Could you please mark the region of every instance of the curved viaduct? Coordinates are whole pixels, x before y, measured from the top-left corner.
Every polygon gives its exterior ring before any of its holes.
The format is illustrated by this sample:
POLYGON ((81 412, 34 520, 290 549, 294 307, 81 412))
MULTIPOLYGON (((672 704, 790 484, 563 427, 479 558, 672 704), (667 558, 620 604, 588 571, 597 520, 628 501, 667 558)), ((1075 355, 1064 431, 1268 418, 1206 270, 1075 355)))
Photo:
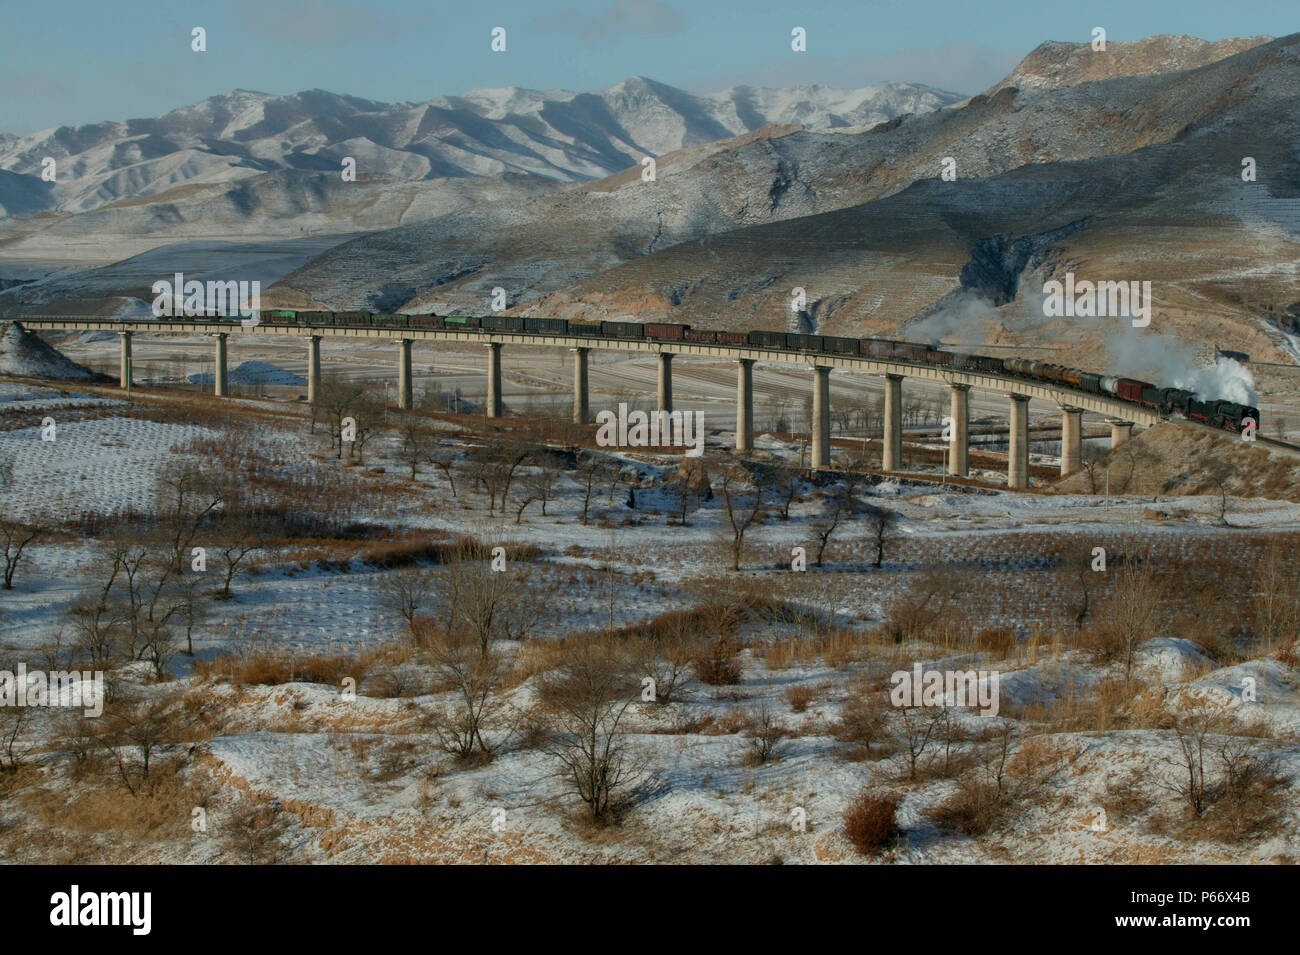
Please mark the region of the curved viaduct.
POLYGON ((112 330, 121 336, 121 385, 128 386, 132 335, 143 333, 182 335, 206 334, 215 336, 215 394, 228 394, 227 351, 228 335, 306 337, 308 346, 308 398, 314 402, 320 378, 320 338, 385 338, 398 343, 398 406, 412 408, 412 348, 414 341, 452 341, 482 344, 488 348, 487 416, 502 416, 501 349, 506 346, 566 347, 575 352, 573 415, 576 423, 590 422, 587 357, 591 350, 655 353, 658 357, 658 410, 672 414, 672 360, 676 355, 731 359, 737 363, 736 450, 753 449, 753 363, 760 361, 812 366, 813 426, 811 463, 814 468, 830 468, 830 373, 834 368, 886 378, 882 470, 899 471, 902 458, 902 382, 909 377, 948 384, 951 395, 951 430, 948 474, 961 477, 968 476, 969 389, 1003 392, 1010 399, 1009 488, 1028 487, 1028 403, 1034 398, 1055 402, 1062 412, 1061 474, 1071 473, 1081 466, 1082 412, 1100 413, 1110 419, 1112 447, 1129 439, 1134 425, 1152 426, 1162 419, 1157 413, 1111 396, 1094 394, 1043 381, 902 361, 748 345, 520 332, 284 324, 239 325, 206 318, 122 321, 98 318, 35 316, 9 319, 31 329, 77 331, 112 330))

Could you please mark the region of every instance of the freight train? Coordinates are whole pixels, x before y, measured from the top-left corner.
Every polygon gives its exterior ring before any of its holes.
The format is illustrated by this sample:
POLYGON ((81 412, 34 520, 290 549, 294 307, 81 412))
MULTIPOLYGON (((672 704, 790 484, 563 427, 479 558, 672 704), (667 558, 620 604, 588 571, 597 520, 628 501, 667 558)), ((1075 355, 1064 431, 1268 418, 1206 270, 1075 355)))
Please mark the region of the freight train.
POLYGON ((500 316, 475 317, 278 310, 265 310, 260 313, 264 324, 315 327, 337 326, 429 330, 465 330, 721 344, 831 355, 876 358, 1007 376, 1057 384, 1090 393, 1115 397, 1168 416, 1176 414, 1217 428, 1240 432, 1249 420, 1259 429, 1259 409, 1220 399, 1203 401, 1190 391, 1127 378, 1104 376, 1051 363, 1016 358, 1008 359, 945 350, 926 345, 879 338, 855 338, 763 331, 736 332, 695 329, 684 324, 611 321, 586 323, 547 318, 500 316))

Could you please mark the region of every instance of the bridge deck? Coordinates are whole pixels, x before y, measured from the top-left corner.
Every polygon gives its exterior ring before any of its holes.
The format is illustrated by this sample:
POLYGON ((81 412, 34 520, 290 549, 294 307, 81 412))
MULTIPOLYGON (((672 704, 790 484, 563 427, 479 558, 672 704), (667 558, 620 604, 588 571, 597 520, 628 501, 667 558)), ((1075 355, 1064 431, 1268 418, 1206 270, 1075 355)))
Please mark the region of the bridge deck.
POLYGON ((1117 398, 1009 375, 955 370, 933 365, 820 352, 712 343, 519 332, 494 332, 475 330, 396 329, 353 326, 327 326, 264 324, 250 326, 200 319, 182 319, 159 321, 49 316, 10 318, 29 329, 82 331, 108 330, 122 332, 180 335, 223 334, 246 336, 284 336, 457 342, 619 351, 761 361, 826 367, 877 375, 896 375, 1040 399, 1148 427, 1163 420, 1158 413, 1117 398))

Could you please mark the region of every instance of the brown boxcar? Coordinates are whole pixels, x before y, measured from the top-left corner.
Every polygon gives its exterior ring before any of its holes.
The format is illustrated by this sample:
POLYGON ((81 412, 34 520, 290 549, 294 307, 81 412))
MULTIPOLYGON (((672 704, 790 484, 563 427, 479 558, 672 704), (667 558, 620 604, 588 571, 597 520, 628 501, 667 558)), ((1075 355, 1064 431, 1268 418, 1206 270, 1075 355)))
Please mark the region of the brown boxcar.
POLYGON ((953 353, 932 347, 926 349, 926 360, 933 364, 945 366, 952 366, 954 358, 953 353))
POLYGON ((1116 383, 1117 394, 1123 399, 1137 402, 1141 402, 1143 389, 1151 389, 1155 387, 1149 383, 1120 377, 1116 383))
POLYGON ((680 324, 658 323, 645 323, 644 328, 644 336, 650 338, 676 340, 683 340, 685 331, 690 327, 680 324))

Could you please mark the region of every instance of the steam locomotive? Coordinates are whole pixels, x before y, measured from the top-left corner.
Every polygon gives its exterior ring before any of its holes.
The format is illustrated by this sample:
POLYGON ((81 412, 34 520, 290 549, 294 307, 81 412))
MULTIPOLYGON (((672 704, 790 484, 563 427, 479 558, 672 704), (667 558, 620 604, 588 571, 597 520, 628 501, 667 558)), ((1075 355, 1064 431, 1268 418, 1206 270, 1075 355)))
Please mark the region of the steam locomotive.
POLYGON ((263 323, 315 327, 333 326, 441 330, 469 330, 738 345, 777 350, 875 358, 1017 377, 1062 385, 1087 392, 1113 396, 1168 416, 1176 414, 1222 429, 1240 433, 1250 420, 1258 429, 1260 418, 1258 408, 1220 399, 1202 401, 1189 391, 1127 378, 1104 376, 1051 363, 1017 358, 1006 359, 940 349, 926 345, 879 338, 854 338, 765 331, 733 332, 696 329, 684 324, 607 321, 584 323, 562 319, 504 316, 446 316, 279 310, 261 311, 263 323))

